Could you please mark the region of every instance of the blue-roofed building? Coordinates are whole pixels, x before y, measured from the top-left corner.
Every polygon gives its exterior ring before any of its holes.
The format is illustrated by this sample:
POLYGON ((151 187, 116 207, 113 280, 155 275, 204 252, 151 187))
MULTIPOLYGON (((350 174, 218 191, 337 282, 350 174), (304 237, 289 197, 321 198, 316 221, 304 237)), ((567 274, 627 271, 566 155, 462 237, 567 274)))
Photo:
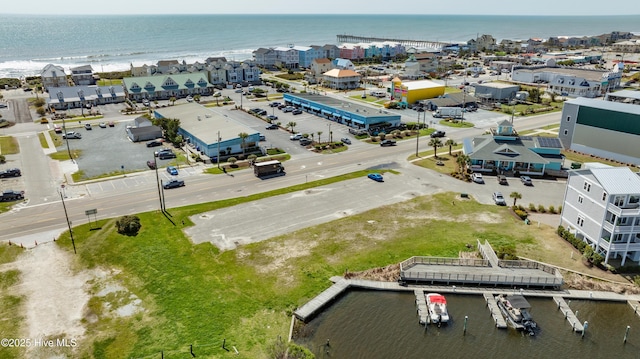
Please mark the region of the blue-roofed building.
POLYGON ((561 153, 562 145, 558 138, 526 136, 519 136, 511 123, 505 120, 497 124, 497 128, 492 128, 490 134, 463 139, 463 153, 470 158, 470 169, 475 172, 483 172, 497 174, 516 175, 530 175, 541 176, 546 174, 553 175, 562 175, 562 167, 563 157, 561 153))
POLYGON ((332 66, 334 69, 347 70, 354 70, 355 72, 355 66, 351 60, 342 58, 337 58, 332 61, 332 66))
POLYGON ((183 98, 192 95, 212 95, 214 87, 208 80, 209 77, 207 72, 163 75, 139 77, 132 77, 124 78, 123 82, 126 94, 129 99, 133 101, 141 101, 145 99, 151 100, 168 99, 172 97, 183 98))
POLYGON ((628 260, 633 261, 633 265, 640 265, 640 176, 632 171, 627 167, 613 167, 601 164, 586 164, 584 169, 570 170, 562 209, 561 224, 579 239, 583 241, 604 257, 604 263, 618 266, 624 266, 628 260))
POLYGON ((372 131, 378 129, 382 130, 388 127, 396 127, 400 125, 401 120, 401 116, 392 113, 383 109, 378 109, 350 102, 344 101, 338 98, 330 97, 317 94, 301 93, 294 94, 288 93, 284 93, 284 100, 285 104, 294 106, 302 110, 315 115, 323 119, 347 125, 354 128, 372 131))
POLYGON ((607 100, 583 98, 572 99, 564 103, 560 124, 559 137, 565 148, 578 152, 626 163, 640 165, 640 152, 637 147, 640 137, 640 94, 636 91, 620 91, 607 95, 607 100))

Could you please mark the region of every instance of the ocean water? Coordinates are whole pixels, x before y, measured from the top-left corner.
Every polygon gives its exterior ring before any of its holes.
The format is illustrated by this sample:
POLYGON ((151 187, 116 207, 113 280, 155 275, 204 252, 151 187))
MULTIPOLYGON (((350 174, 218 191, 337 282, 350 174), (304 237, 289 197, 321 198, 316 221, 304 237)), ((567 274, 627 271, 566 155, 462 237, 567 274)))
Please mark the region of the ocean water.
POLYGON ((212 56, 225 56, 229 59, 241 60, 250 59, 253 51, 260 47, 286 46, 292 44, 305 46, 312 45, 338 44, 336 35, 341 34, 449 42, 464 42, 483 34, 490 34, 498 40, 509 39, 547 38, 551 36, 589 36, 618 31, 640 33, 640 16, 498 16, 414 15, 155 15, 107 16, 48 16, 0 15, 0 77, 16 77, 36 75, 48 62, 62 66, 68 71, 69 67, 91 64, 95 71, 127 70, 131 65, 153 64, 159 60, 175 59, 189 63, 202 60, 212 56))

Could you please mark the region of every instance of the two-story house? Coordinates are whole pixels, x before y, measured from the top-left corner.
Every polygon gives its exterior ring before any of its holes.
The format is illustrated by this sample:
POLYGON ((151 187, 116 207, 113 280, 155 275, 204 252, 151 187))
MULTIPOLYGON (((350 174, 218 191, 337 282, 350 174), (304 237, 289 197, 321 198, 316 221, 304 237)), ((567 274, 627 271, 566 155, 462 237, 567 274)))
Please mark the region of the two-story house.
POLYGON ((75 85, 95 85, 96 81, 93 73, 93 69, 91 65, 85 65, 71 68, 71 76, 72 80, 75 85))
POLYGON ((633 172, 627 167, 612 167, 600 164, 587 164, 586 169, 574 170, 569 172, 560 223, 578 238, 584 241, 605 258, 603 262, 608 264, 611 259, 619 259, 621 266, 625 265, 627 260, 633 261, 635 265, 640 265, 640 176, 633 172))

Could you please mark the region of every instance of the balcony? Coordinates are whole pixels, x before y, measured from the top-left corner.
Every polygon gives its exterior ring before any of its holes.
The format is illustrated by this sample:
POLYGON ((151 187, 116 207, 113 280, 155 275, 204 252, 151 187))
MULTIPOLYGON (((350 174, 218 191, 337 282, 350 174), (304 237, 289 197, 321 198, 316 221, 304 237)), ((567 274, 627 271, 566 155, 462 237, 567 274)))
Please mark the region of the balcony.
POLYGON ((619 217, 636 216, 640 216, 640 204, 636 203, 632 204, 628 204, 620 207, 613 204, 609 203, 607 210, 619 217))

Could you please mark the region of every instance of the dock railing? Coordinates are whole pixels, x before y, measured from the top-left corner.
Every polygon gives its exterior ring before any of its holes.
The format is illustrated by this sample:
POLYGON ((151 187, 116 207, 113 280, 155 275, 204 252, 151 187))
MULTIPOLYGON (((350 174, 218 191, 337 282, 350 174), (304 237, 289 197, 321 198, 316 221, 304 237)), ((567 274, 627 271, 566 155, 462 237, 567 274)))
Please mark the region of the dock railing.
POLYGON ((401 271, 401 279, 405 281, 435 282, 444 283, 472 283, 480 285, 508 285, 558 287, 563 284, 562 278, 554 277, 520 276, 514 275, 492 274, 476 274, 454 273, 439 273, 415 271, 401 271))
POLYGON ((430 257, 414 256, 400 263, 400 270, 405 271, 418 264, 433 265, 467 266, 478 267, 485 267, 489 266, 488 261, 483 259, 465 258, 456 258, 434 257, 430 257))

